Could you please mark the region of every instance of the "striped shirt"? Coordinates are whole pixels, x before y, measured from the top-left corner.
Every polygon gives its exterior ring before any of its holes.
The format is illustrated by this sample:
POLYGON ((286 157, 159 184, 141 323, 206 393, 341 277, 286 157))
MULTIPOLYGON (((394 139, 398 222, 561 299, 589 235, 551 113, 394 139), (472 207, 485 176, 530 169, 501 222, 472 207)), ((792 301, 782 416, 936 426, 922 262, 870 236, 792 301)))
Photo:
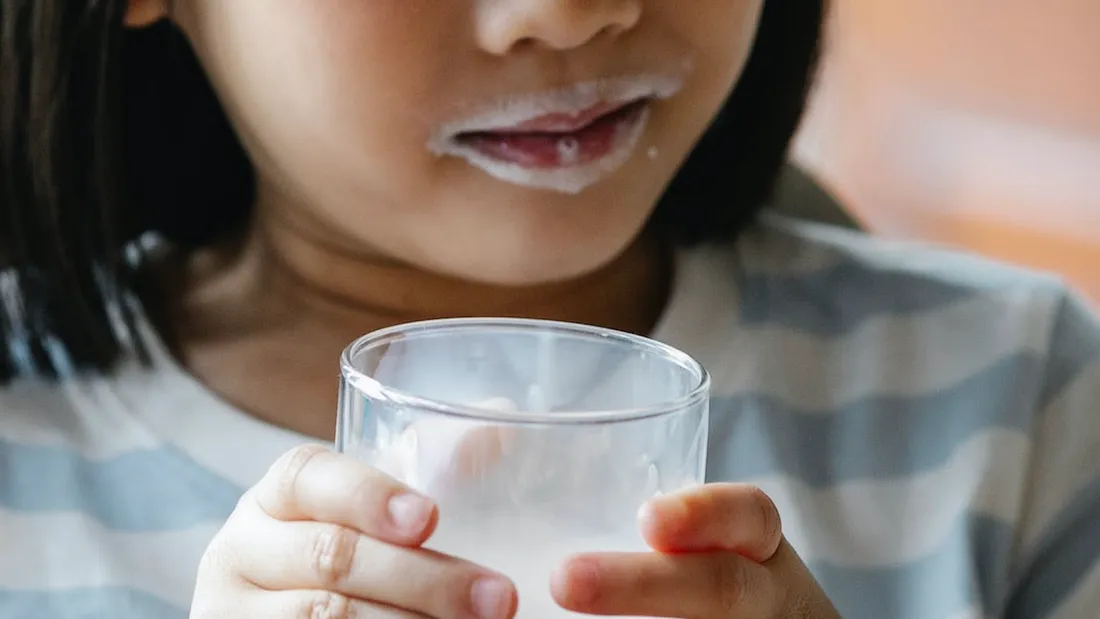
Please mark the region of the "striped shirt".
MULTIPOLYGON (((757 483, 776 500, 788 537, 847 619, 1094 619, 1100 615, 1100 321, 1055 280, 940 250, 892 243, 807 224, 772 218, 731 246, 694 249, 680 255, 673 298, 654 336, 697 356, 713 374, 708 479, 757 483)), ((250 418, 211 395, 163 354, 151 368, 125 367, 109 377, 73 379, 55 385, 25 381, 0 389, 0 618, 58 619, 84 617, 181 619, 187 616, 198 559, 246 487, 254 484, 279 454, 307 439, 250 418)))

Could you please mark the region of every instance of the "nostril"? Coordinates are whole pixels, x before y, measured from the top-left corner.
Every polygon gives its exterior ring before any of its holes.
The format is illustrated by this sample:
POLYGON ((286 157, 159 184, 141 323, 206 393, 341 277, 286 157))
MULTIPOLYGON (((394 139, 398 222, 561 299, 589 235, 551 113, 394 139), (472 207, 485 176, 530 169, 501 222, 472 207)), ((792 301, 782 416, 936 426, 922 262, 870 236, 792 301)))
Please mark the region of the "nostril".
POLYGON ((512 44, 513 51, 520 51, 537 47, 539 44, 538 39, 534 37, 525 37, 517 40, 512 44))
POLYGON ((619 34, 625 30, 622 26, 615 24, 610 24, 599 30, 594 38, 599 39, 613 37, 619 34))

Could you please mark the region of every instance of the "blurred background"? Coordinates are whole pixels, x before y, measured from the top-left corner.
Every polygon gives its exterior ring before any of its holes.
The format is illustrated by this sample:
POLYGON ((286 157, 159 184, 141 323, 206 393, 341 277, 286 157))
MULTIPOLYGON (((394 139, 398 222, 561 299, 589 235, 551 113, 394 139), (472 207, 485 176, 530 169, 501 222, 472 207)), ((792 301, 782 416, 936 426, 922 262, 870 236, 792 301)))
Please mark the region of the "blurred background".
POLYGON ((794 148, 794 163, 837 201, 858 224, 876 234, 944 243, 1032 267, 1058 272, 1100 307, 1100 0, 835 0, 819 82, 807 120, 794 148))

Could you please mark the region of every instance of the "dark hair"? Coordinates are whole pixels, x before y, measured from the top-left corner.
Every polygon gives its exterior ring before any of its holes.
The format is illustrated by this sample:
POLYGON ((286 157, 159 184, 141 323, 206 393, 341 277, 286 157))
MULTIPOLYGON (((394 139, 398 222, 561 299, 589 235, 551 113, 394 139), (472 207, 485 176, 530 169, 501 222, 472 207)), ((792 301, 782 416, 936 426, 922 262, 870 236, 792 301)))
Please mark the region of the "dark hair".
MULTIPOLYGON (((138 342, 127 296, 135 291, 137 275, 126 249, 144 233, 154 231, 185 251, 240 232, 251 210, 254 182, 250 165, 193 53, 181 34, 167 22, 137 31, 122 26, 128 0, 0 0, 0 342, 0 384, 26 371, 54 376, 72 369, 106 371, 138 342)), ((751 58, 737 87, 662 199, 651 221, 683 244, 729 238, 749 224, 768 199, 800 117, 812 77, 825 10, 825 0, 767 0, 751 58)))

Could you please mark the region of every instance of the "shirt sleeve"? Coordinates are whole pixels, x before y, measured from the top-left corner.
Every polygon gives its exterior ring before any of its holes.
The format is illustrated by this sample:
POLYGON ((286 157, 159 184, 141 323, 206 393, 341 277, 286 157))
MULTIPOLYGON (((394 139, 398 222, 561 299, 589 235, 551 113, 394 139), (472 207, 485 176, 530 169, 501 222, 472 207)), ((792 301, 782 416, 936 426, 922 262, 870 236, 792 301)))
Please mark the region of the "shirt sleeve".
POLYGON ((1013 588, 1005 608, 1004 619, 1097 619, 1100 615, 1100 318, 1080 300, 1070 295, 1063 295, 1053 324, 1044 381, 1033 433, 1034 439, 1025 504, 1021 518, 1013 570, 1013 588))

